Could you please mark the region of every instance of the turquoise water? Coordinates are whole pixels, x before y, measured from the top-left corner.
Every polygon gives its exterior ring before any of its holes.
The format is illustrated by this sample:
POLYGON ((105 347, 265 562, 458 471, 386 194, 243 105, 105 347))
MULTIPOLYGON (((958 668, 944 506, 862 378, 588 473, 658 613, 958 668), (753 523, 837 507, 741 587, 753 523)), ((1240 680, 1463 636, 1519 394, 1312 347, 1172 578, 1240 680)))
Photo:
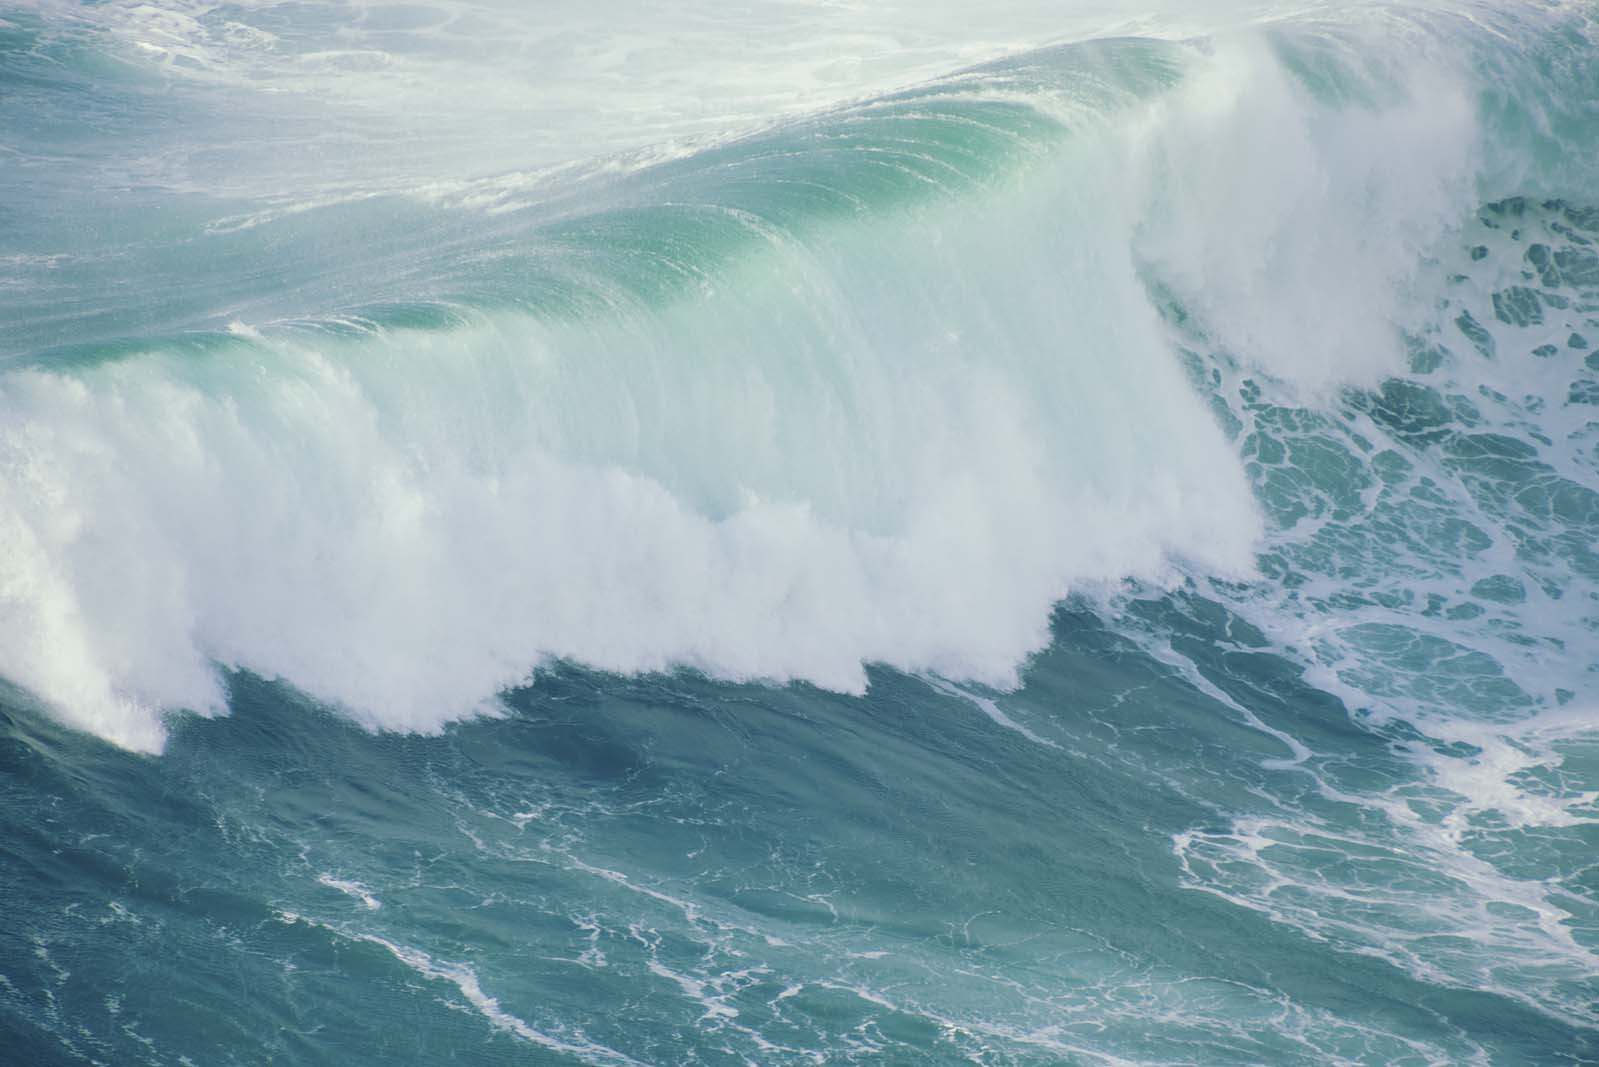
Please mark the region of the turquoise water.
POLYGON ((1599 1064, 1599 202, 1594 198, 1599 68, 1586 4, 1427 4, 1074 15, 1003 4, 980 35, 962 11, 757 8, 607 28, 579 9, 542 16, 470 3, 426 6, 31 7, 0 19, 0 667, 0 1062, 24 1064, 1599 1064))

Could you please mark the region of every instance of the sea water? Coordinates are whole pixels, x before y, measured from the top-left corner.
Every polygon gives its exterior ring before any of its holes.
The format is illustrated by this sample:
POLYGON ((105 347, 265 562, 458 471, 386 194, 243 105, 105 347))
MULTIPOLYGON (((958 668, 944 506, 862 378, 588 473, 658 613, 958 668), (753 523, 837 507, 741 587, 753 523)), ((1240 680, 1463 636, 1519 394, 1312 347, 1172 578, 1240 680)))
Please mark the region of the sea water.
POLYGON ((22 3, 0 19, 0 1064, 1599 1064, 1599 51, 1588 3, 998 4, 503 5, 434 0, 418 5, 22 3))

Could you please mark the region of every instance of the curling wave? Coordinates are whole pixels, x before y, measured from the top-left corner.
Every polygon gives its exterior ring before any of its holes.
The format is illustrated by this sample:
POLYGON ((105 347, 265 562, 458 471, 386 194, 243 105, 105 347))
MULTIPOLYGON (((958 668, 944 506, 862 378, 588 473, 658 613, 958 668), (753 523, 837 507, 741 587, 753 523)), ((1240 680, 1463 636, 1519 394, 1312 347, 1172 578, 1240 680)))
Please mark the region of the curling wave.
POLYGON ((165 710, 223 711, 222 666, 282 679, 376 727, 425 731, 494 707, 495 695, 555 658, 625 673, 691 667, 722 679, 794 680, 859 692, 871 662, 1004 688, 1047 638, 1050 607, 1069 593, 1190 574, 1249 579, 1273 523, 1254 498, 1247 465, 1177 355, 1182 319, 1307 404, 1406 369, 1405 336, 1432 312, 1424 263, 1438 256, 1484 201, 1516 193, 1561 195, 1588 178, 1586 144, 1571 140, 1556 84, 1579 75, 1580 13, 1532 9, 1379 10, 1191 40, 1112 39, 1037 51, 653 163, 253 211, 212 222, 183 261, 209 311, 176 300, 161 313, 176 325, 227 310, 228 328, 48 346, 54 327, 17 325, 0 390, 0 673, 80 726, 133 749, 160 749, 165 710), (243 296, 271 255, 318 270, 266 299, 243 296))

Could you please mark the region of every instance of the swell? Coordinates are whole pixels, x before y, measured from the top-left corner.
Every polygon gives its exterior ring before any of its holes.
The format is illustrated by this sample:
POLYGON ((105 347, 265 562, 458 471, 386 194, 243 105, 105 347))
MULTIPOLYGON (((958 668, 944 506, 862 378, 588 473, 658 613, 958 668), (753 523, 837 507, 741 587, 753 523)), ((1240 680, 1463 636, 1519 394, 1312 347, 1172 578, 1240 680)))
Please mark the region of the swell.
POLYGON ((1112 41, 1041 52, 638 170, 458 185, 417 198, 367 198, 286 212, 275 206, 212 226, 200 262, 166 248, 152 266, 202 281, 203 305, 179 296, 157 318, 179 324, 228 307, 234 333, 44 351, 0 378, 0 672, 79 725, 132 748, 159 748, 164 709, 224 710, 218 664, 281 678, 377 727, 425 730, 478 711, 551 658, 630 673, 688 666, 720 678, 794 680, 859 692, 869 662, 1007 688, 1046 636, 1052 603, 1130 576, 1159 583, 1186 574, 1249 578, 1266 529, 1241 458, 1185 376, 1159 305, 1174 298, 1240 360, 1309 402, 1403 368, 1401 332, 1429 307, 1417 269, 1493 189, 1570 182, 1582 147, 1564 144, 1552 82, 1585 55, 1574 17, 1519 9, 1496 26, 1464 15, 1389 11, 1343 24, 1309 21, 1202 43, 1112 41), (317 227, 355 249, 258 297, 250 266, 285 248, 289 264, 317 227), (360 291, 349 312, 290 322, 274 309, 336 306, 360 291))

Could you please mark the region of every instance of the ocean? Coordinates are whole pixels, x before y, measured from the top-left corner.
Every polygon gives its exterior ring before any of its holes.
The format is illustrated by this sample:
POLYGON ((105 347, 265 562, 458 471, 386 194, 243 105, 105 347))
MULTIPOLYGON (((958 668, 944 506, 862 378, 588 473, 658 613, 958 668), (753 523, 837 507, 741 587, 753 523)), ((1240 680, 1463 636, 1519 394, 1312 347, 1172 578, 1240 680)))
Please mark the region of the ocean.
POLYGON ((23 0, 0 10, 0 1065, 225 1065, 1549 1065, 1599 1064, 1599 42, 1592 3, 1554 0, 1092 4, 783 0, 594 3, 23 0))

